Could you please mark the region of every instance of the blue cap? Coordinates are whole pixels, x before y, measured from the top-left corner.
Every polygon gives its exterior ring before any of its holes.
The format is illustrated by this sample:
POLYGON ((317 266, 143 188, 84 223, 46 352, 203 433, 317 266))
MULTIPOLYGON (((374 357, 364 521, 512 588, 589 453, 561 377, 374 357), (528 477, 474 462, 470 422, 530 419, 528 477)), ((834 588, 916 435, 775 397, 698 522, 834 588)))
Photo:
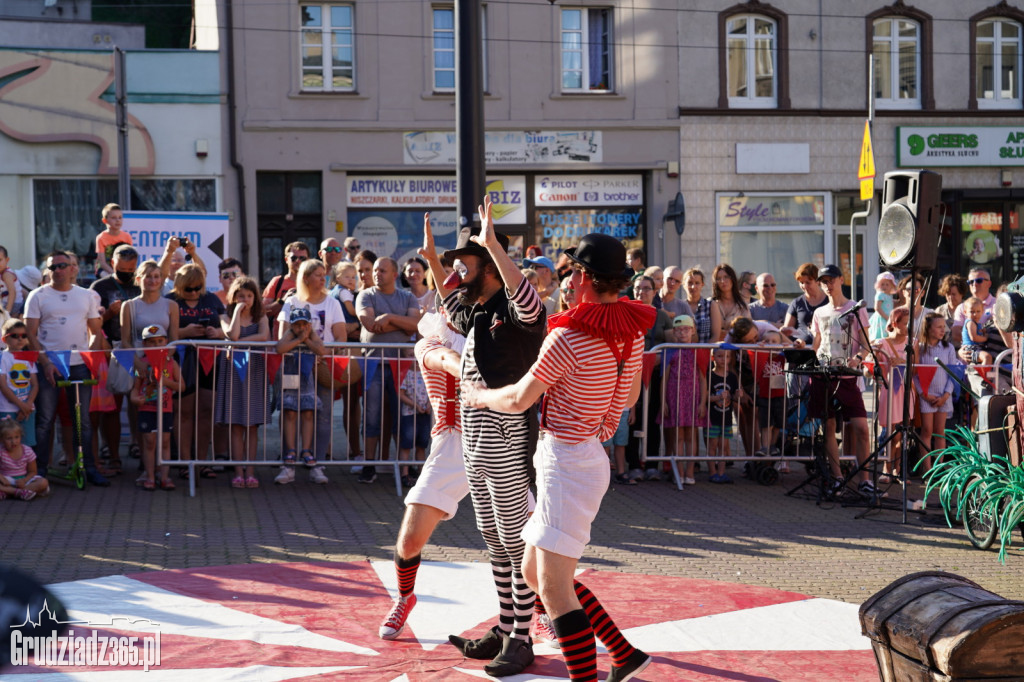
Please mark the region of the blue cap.
POLYGON ((549 258, 545 256, 541 256, 533 259, 524 259, 523 264, 529 266, 539 266, 547 268, 553 273, 555 272, 555 267, 553 261, 549 258))
POLYGON ((292 324, 300 321, 311 322, 311 314, 309 309, 304 307, 293 307, 290 312, 289 319, 289 323, 292 324))

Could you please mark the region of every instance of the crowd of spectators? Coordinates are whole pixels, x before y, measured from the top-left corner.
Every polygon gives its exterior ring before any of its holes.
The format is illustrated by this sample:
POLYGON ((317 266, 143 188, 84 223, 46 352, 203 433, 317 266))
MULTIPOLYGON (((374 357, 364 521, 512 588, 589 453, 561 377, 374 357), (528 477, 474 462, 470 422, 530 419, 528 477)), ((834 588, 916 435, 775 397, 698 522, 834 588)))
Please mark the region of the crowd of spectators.
MULTIPOLYGON (((61 430, 65 456, 81 446, 88 480, 99 487, 122 472, 122 412, 130 428, 127 455, 145 461, 137 483, 146 490, 175 488, 168 471, 156 471, 145 445, 155 443, 155 422, 144 415, 163 410, 163 398, 148 387, 162 371, 172 390, 163 427, 170 442, 164 458, 202 461, 194 475, 215 479, 232 460, 255 460, 260 431, 278 410, 282 416, 281 467, 274 482, 288 485, 304 467, 313 483, 328 483, 324 465, 347 440, 347 457, 368 462, 357 470, 360 482, 375 482, 374 462, 399 454, 412 465, 402 469, 403 484, 415 479, 415 462, 425 457, 431 417, 410 350, 421 314, 437 309, 435 289, 424 260, 414 256, 403 263, 363 250, 355 237, 323 240, 316 254, 301 240, 284 247, 282 273, 261 286, 232 256, 216 265, 220 291, 207 291, 207 269, 189 240, 170 237, 160 261, 141 261, 115 204, 102 209, 104 228, 96 240, 95 279, 87 289, 79 285, 79 256, 62 250, 47 255, 42 270, 30 265, 14 269, 0 246, 0 314, 5 352, 0 357, 0 415, 6 419, 0 456, 9 450, 7 434, 18 432, 31 457, 30 477, 44 477, 54 461, 54 432, 61 430), (168 344, 187 340, 229 342, 237 349, 260 348, 243 365, 231 351, 215 354, 199 342, 160 362, 144 352, 155 340, 168 344), (334 355, 358 358, 361 381, 315 379, 334 355), (118 391, 111 375, 126 369, 141 383, 118 391), (74 429, 69 416, 76 403, 89 415, 74 429), (285 354, 282 373, 271 367, 265 352, 285 354), (346 435, 335 439, 333 416, 340 410, 346 435), (330 345, 345 342, 371 344, 359 350, 330 345), (58 387, 59 378, 80 383, 58 387)), ((646 350, 675 343, 657 354, 646 397, 624 413, 618 434, 607 444, 619 484, 668 478, 670 470, 647 461, 660 454, 728 454, 735 424, 746 456, 777 453, 780 422, 779 397, 786 394, 777 348, 815 346, 814 313, 828 302, 816 265, 804 263, 794 273, 740 272, 723 262, 711 269, 647 266, 641 249, 629 249, 625 265, 635 273, 625 294, 654 306, 659 312, 645 339, 646 350), (793 278, 802 293, 788 303, 778 299, 776 275, 793 278), (770 349, 748 354, 735 346, 762 343, 770 349), (682 353, 677 344, 705 344, 682 353)), ((924 357, 939 355, 968 364, 989 365, 1008 342, 988 324, 995 300, 988 271, 973 268, 967 275, 945 275, 935 289, 945 302, 934 311, 924 306, 929 280, 879 275, 869 333, 879 363, 887 371, 904 362, 908 324, 924 357)), ((557 263, 531 245, 523 261, 523 271, 551 315, 576 305, 564 258, 557 263)), ((952 411, 954 385, 914 379, 899 390, 911 390, 924 431, 937 434, 952 411)), ((255 468, 237 464, 230 482, 236 488, 259 487, 255 468)), ((884 395, 881 426, 891 426, 900 397, 884 395)), ((731 482, 724 470, 715 463, 709 481, 731 482)), ((692 463, 680 474, 686 483, 696 483, 692 463)), ((0 471, 0 496, 14 478, 0 471)))

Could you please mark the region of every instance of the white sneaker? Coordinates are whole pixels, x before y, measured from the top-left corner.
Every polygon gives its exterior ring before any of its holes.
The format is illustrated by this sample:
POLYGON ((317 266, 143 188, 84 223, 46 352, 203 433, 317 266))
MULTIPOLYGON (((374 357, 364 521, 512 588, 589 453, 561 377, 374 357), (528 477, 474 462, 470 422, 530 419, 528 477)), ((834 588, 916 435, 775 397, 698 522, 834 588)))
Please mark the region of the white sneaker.
POLYGON ((790 473, 790 468, 788 462, 782 461, 778 461, 775 465, 775 469, 780 473, 790 473))
POLYGON ((274 480, 275 484, 284 485, 294 482, 295 478, 294 467, 282 466, 279 473, 274 480))
POLYGON ((310 470, 309 480, 313 483, 320 484, 327 484, 329 480, 325 473, 324 466, 317 466, 310 470))
POLYGON ((687 486, 696 484, 696 480, 695 479, 690 477, 686 477, 685 479, 684 477, 684 485, 688 485, 687 486))
MULTIPOLYGON (((349 469, 352 475, 358 475, 362 470, 363 466, 354 466, 349 469)), ((360 455, 353 458, 353 461, 365 461, 365 456, 360 455)))

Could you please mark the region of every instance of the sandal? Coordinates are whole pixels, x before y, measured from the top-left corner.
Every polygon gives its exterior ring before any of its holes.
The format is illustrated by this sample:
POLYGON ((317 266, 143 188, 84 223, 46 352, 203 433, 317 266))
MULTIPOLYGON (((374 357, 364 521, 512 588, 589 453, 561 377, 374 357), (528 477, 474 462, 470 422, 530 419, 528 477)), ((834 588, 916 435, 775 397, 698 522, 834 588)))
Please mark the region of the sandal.
POLYGON ((628 477, 628 475, 624 474, 617 474, 613 477, 616 484, 625 485, 636 485, 638 484, 636 480, 628 477))
POLYGON ((296 461, 296 452, 294 449, 290 449, 284 454, 282 462, 284 466, 291 466, 295 465, 296 461))
POLYGON ((168 491, 172 491, 176 489, 176 486, 170 478, 165 478, 161 480, 160 485, 161 490, 168 491))
POLYGON ((232 488, 241 489, 246 487, 246 479, 241 476, 237 476, 232 479, 231 484, 232 488))
POLYGON ((145 491, 150 492, 155 491, 156 487, 155 481, 146 479, 141 481, 140 487, 145 491))
POLYGON ((300 455, 301 460, 306 467, 311 468, 315 467, 317 463, 316 457, 312 451, 305 449, 301 451, 300 455))
POLYGON ((130 458, 137 459, 141 459, 141 449, 139 445, 134 443, 130 443, 128 453, 130 458))
POLYGON ((185 480, 189 480, 190 476, 190 471, 189 467, 185 466, 180 469, 178 475, 180 479, 185 480))
POLYGON ((250 476, 245 479, 245 487, 250 489, 254 489, 259 488, 259 481, 255 476, 250 476))
POLYGON ((211 467, 205 466, 199 468, 198 474, 200 478, 209 479, 217 479, 217 474, 211 467))

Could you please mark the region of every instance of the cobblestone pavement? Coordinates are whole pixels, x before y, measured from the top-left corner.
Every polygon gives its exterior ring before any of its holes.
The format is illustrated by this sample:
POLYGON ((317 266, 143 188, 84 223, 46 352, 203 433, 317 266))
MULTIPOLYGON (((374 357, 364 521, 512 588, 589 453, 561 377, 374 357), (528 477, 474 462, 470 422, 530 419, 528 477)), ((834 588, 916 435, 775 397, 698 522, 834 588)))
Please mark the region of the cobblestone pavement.
MULTIPOLYGON (((718 580, 770 587, 858 603, 903 574, 926 570, 944 570, 962 575, 1007 598, 1024 599, 1024 555, 1017 535, 1005 565, 998 563, 995 552, 972 549, 961 528, 947 528, 935 500, 929 500, 928 514, 910 513, 906 525, 899 510, 878 510, 865 519, 853 518, 863 510, 784 495, 804 478, 799 465, 779 483, 765 487, 740 477, 740 469, 730 469, 736 485, 712 485, 699 473, 698 484, 680 492, 671 483, 649 482, 634 486, 612 486, 606 496, 581 566, 606 570, 718 580)), ((233 490, 228 472, 213 480, 201 480, 196 498, 189 498, 185 484, 173 492, 145 492, 134 487, 129 472, 115 480, 112 488, 81 491, 55 484, 53 496, 29 502, 1 501, 0 558, 49 583, 140 571, 260 562, 389 560, 403 509, 390 474, 382 474, 374 485, 359 484, 346 468, 329 468, 330 483, 324 487, 309 483, 301 469, 296 483, 284 487, 272 485, 273 469, 259 469, 260 490, 233 490)), ((486 561, 467 497, 455 519, 439 526, 423 558, 441 561, 486 561)), ((911 484, 910 497, 920 497, 920 486, 911 484)), ((901 489, 892 487, 890 495, 897 500, 901 489)))

